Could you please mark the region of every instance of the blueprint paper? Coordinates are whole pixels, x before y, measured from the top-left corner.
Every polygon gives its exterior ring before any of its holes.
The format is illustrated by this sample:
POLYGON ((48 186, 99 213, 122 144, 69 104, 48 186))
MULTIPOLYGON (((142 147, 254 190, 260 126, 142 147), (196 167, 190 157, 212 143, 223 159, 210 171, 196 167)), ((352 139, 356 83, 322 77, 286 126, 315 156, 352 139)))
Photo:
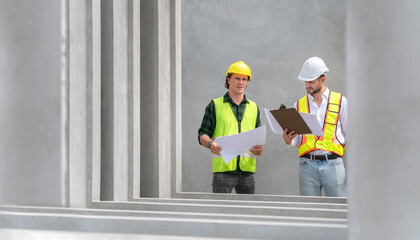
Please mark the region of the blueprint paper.
POLYGON ((266 126, 264 125, 252 130, 233 135, 220 137, 215 138, 216 143, 217 141, 218 146, 222 148, 221 152, 220 152, 223 158, 225 163, 227 163, 234 159, 237 156, 250 150, 253 146, 258 145, 264 145, 266 141, 266 126))

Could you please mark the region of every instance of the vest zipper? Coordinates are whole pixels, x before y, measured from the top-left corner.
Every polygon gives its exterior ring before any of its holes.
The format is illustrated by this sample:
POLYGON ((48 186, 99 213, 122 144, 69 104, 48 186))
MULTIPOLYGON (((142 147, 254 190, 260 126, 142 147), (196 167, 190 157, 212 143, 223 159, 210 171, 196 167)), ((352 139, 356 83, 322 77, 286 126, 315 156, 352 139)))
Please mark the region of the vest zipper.
MULTIPOLYGON (((241 121, 239 121, 239 105, 238 105, 236 113, 236 117, 238 124, 238 133, 241 133, 241 121)), ((238 155, 237 158, 237 163, 236 170, 242 172, 242 170, 240 168, 240 155, 238 155)), ((235 113, 235 110, 234 112, 233 107, 231 103, 229 101, 229 104, 233 113, 235 113)))
MULTIPOLYGON (((237 113, 238 129, 238 133, 241 133, 241 121, 239 121, 239 107, 238 105, 237 113)), ((237 169, 239 169, 239 171, 243 171, 240 169, 240 157, 238 154, 237 159, 237 169)))

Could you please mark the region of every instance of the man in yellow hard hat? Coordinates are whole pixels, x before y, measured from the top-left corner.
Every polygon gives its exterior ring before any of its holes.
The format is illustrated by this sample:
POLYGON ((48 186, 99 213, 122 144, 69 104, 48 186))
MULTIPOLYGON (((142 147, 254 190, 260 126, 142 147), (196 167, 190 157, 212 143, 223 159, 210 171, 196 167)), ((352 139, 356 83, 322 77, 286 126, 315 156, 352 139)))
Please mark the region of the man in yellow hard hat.
POLYGON ((201 126, 198 131, 198 139, 200 144, 205 147, 210 149, 213 154, 213 174, 212 189, 214 193, 231 193, 234 188, 236 193, 245 194, 255 194, 255 185, 254 176, 256 165, 256 156, 261 156, 263 149, 262 145, 254 146, 251 150, 236 157, 226 164, 220 154, 221 149, 213 139, 217 137, 231 135, 251 130, 261 126, 259 109, 256 103, 246 98, 245 93, 248 82, 252 79, 250 67, 241 60, 232 64, 226 73, 225 87, 229 90, 226 94, 220 98, 214 99, 207 105, 201 126))
POLYGON ((311 57, 304 62, 300 73, 298 79, 305 82, 306 91, 309 93, 295 103, 295 107, 299 112, 315 114, 319 123, 323 130, 324 136, 306 135, 298 135, 293 131, 288 132, 286 128, 283 135, 285 143, 291 147, 298 147, 300 160, 299 171, 299 178, 300 194, 308 196, 321 196, 321 190, 324 189, 325 195, 333 197, 346 197, 346 181, 345 170, 342 157, 345 149, 345 141, 347 125, 347 99, 339 93, 331 91, 325 86, 326 74, 329 70, 322 59, 317 57, 311 57))

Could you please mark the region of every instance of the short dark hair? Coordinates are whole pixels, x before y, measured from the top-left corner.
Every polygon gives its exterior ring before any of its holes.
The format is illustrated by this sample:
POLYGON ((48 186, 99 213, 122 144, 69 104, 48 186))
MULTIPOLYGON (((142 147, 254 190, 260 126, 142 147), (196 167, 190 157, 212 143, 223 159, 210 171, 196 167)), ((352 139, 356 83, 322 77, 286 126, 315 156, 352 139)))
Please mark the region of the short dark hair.
MULTIPOLYGON (((228 79, 231 78, 231 77, 233 73, 228 73, 227 77, 226 75, 225 84, 225 88, 229 89, 229 86, 228 79)), ((248 77, 248 81, 250 81, 250 76, 246 76, 248 77)))

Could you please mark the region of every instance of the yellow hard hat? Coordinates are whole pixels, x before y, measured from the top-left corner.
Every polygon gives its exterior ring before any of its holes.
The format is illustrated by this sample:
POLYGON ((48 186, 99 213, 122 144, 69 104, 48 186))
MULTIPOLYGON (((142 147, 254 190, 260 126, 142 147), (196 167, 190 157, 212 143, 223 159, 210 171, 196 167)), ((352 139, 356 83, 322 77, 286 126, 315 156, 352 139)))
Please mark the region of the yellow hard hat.
POLYGON ((226 77, 229 73, 233 73, 245 75, 249 76, 249 80, 250 79, 252 78, 251 74, 251 70, 250 70, 249 66, 242 61, 238 61, 230 65, 230 66, 227 72, 226 73, 226 77))

